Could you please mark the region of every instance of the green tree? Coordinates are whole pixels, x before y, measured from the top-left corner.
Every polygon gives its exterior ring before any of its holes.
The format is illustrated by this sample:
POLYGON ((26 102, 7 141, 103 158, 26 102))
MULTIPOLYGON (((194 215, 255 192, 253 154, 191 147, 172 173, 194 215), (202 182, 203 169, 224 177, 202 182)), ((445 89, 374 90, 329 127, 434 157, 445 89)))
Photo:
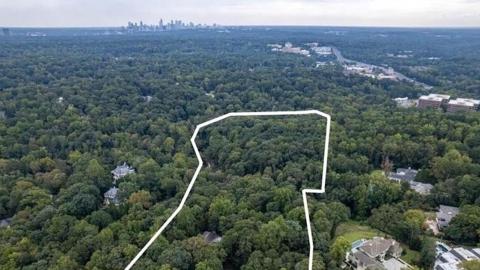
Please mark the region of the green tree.
POLYGON ((462 155, 459 151, 455 150, 450 150, 442 157, 437 157, 432 160, 431 169, 433 174, 437 180, 442 181, 453 177, 460 176, 469 172, 471 164, 471 160, 467 155, 462 155))
POLYGON ((192 256, 184 249, 180 247, 176 246, 174 246, 174 247, 164 250, 160 256, 159 261, 163 264, 168 264, 175 268, 177 268, 180 270, 186 270, 190 269, 192 262, 192 256))
POLYGON ((338 266, 342 264, 346 257, 347 250, 348 251, 351 247, 351 243, 343 237, 341 236, 336 238, 334 243, 332 245, 329 252, 330 258, 334 260, 338 266))
POLYGON ((480 228, 480 206, 470 205, 464 205, 460 210, 459 214, 453 218, 448 227, 446 228, 445 233, 447 237, 454 240, 458 242, 469 243, 473 244, 479 242, 480 228))
POLYGON ((422 240, 422 246, 420 252, 420 266, 421 266, 425 269, 429 269, 434 266, 433 265, 435 261, 436 253, 435 241, 433 239, 426 237, 425 236, 422 240))
POLYGON ((130 195, 129 200, 128 198, 128 203, 133 204, 138 204, 142 206, 143 208, 148 209, 151 207, 152 203, 152 198, 149 191, 141 190, 130 195))

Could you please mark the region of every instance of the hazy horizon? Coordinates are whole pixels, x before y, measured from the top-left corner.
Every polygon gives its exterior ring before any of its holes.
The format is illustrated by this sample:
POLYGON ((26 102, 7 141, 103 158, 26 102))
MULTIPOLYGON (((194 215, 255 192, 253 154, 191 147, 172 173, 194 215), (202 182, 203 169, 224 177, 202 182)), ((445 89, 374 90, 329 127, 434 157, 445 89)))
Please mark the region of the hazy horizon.
POLYGON ((54 0, 37 1, 33 0, 21 0, 16 2, 10 1, 0 3, 0 26, 9 27, 114 27, 126 25, 127 21, 142 21, 148 24, 157 24, 161 17, 165 20, 176 19, 198 23, 229 25, 260 26, 319 26, 374 27, 480 27, 480 0, 452 0, 448 1, 428 0, 407 0, 401 1, 383 0, 345 0, 341 1, 329 0, 268 0, 260 2, 252 0, 212 0, 208 1, 202 0, 157 1, 151 0, 130 1, 124 0, 106 0, 99 2, 92 0, 74 0, 70 1, 54 0))

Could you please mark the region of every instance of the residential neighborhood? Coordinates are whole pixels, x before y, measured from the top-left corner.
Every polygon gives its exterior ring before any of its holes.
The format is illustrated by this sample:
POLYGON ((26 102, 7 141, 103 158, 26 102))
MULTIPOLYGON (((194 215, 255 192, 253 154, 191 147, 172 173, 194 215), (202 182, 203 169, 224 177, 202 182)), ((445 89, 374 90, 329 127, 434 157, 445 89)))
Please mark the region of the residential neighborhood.
POLYGON ((480 270, 480 0, 350 1, 305 0, 229 1, 166 1, 3 0, 0 10, 0 42, 0 270, 444 270, 480 270), (195 20, 205 20, 205 24, 189 23, 195 20))
MULTIPOLYGON (((361 224, 349 223, 341 226, 340 235, 346 239, 349 239, 350 246, 345 256, 345 260, 344 269, 361 270, 374 269, 391 270, 416 269, 409 258, 412 253, 405 244, 399 242, 390 236, 382 233, 381 231, 374 230, 366 224, 361 224)), ((434 266, 430 269, 439 270, 462 270, 461 263, 472 260, 480 260, 480 247, 471 247, 456 245, 452 242, 441 240, 444 236, 443 232, 450 224, 453 219, 460 213, 460 208, 446 205, 440 205, 436 211, 424 216, 425 222, 422 230, 430 231, 434 235, 430 237, 434 242, 436 253, 434 260, 434 266)), ((400 168, 389 175, 392 181, 413 181, 419 171, 409 168, 400 168)))

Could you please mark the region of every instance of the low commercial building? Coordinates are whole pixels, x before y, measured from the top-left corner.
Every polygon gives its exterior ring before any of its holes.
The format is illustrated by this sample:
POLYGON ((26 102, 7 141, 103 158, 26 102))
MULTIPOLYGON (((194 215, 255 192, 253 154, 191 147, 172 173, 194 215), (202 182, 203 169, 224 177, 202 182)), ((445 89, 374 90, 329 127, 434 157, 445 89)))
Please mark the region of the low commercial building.
POLYGON ((434 97, 441 98, 445 104, 451 97, 450 95, 440 94, 432 93, 430 94, 429 95, 429 96, 434 97))
POLYGON ((444 108, 448 112, 471 111, 477 111, 480 107, 480 100, 465 98, 459 98, 450 100, 450 96, 441 94, 430 94, 426 95, 419 97, 417 108, 444 108))
POLYGON ((397 107, 406 108, 407 108, 415 106, 417 101, 415 100, 410 99, 407 97, 402 98, 398 97, 400 98, 394 98, 393 100, 397 105, 397 107))
POLYGON ((469 102, 474 104, 474 109, 477 110, 479 109, 480 105, 480 100, 465 98, 457 98, 456 100, 458 101, 469 102))
POLYGON ((458 214, 460 210, 456 207, 443 205, 440 205, 439 208, 438 212, 436 214, 436 219, 438 228, 441 230, 447 227, 452 219, 458 214))
POLYGON ((331 55, 333 54, 332 49, 331 47, 312 47, 313 51, 319 55, 325 56, 327 55, 331 55))
POLYGON ((421 96, 418 101, 418 108, 437 108, 435 109, 441 108, 442 105, 447 103, 451 96, 439 94, 431 94, 427 96, 421 96))
POLYGON ((380 80, 398 80, 397 76, 395 75, 390 75, 381 73, 376 77, 380 80))
POLYGON ((275 44, 269 44, 268 46, 272 48, 271 50, 275 52, 280 52, 287 53, 298 54, 303 55, 309 57, 311 56, 309 50, 302 49, 301 47, 294 47, 292 43, 287 41, 283 47, 281 45, 275 44))
POLYGON ((475 111, 478 109, 480 102, 479 100, 468 99, 458 98, 458 99, 449 101, 447 107, 447 112, 451 112, 470 111, 475 111))

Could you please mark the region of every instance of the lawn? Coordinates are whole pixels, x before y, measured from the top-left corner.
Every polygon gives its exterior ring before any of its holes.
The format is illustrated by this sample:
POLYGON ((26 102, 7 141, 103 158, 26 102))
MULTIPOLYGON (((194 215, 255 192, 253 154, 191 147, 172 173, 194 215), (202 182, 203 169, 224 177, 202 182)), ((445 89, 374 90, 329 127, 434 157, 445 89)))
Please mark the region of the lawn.
POLYGON ((348 221, 350 222, 343 223, 338 226, 336 232, 336 236, 342 236, 346 239, 351 243, 357 240, 362 239, 367 239, 372 238, 376 236, 386 236, 386 234, 378 230, 374 229, 367 225, 364 225, 358 222, 352 221, 348 221))
POLYGON ((404 251, 404 255, 401 256, 401 259, 408 263, 412 265, 414 265, 418 263, 420 259, 420 254, 418 251, 414 251, 410 249, 405 245, 402 245, 402 247, 404 251))

